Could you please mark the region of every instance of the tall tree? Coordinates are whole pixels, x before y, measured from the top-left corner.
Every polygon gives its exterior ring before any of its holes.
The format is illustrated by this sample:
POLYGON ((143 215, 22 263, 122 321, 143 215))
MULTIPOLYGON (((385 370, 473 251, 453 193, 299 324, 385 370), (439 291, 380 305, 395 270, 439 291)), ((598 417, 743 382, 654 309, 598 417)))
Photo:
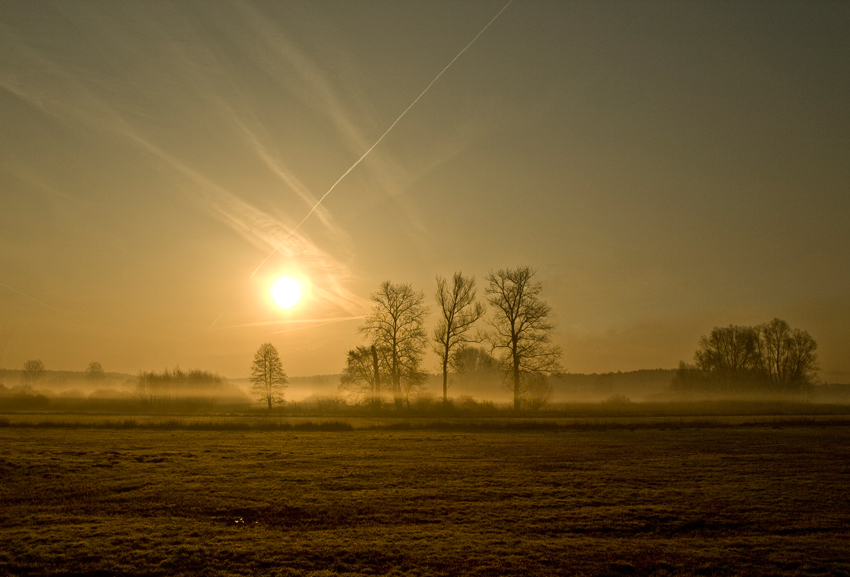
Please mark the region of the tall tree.
POLYGON ((744 384, 753 385, 758 377, 759 362, 758 357, 758 331, 751 327, 730 325, 726 327, 715 327, 708 337, 704 336, 700 338, 700 348, 695 354, 695 366, 705 374, 711 374, 721 383, 724 388, 744 386, 744 384))
POLYGON ((486 276, 489 283, 487 290, 488 302, 495 308, 490 323, 493 329, 489 336, 494 352, 498 353, 500 364, 507 378, 514 397, 514 409, 520 409, 523 385, 536 375, 546 376, 560 370, 561 348, 551 344, 551 333, 554 327, 550 320, 551 309, 547 303, 540 299, 541 284, 533 280, 535 271, 529 267, 519 267, 515 269, 503 269, 486 276))
POLYGON ((32 387, 43 377, 45 370, 45 364, 39 359, 35 360, 29 360, 24 363, 23 368, 23 377, 24 385, 28 387, 32 387))
POLYGON ((482 317, 485 311, 483 304, 476 300, 476 289, 474 277, 464 277, 460 271, 454 274, 451 288, 445 278, 437 276, 436 300, 441 316, 433 334, 433 348, 440 360, 442 372, 443 402, 447 403, 448 375, 449 368, 459 370, 454 361, 459 350, 469 343, 481 341, 480 337, 471 335, 470 331, 475 323, 482 317))
POLYGON ((374 305, 371 313, 359 330, 371 340, 379 353, 384 355, 384 361, 397 408, 402 407, 402 392, 409 399, 409 394, 423 383, 425 376, 420 367, 427 339, 423 326, 428 310, 424 304, 424 294, 413 290, 410 284, 394 284, 389 281, 384 281, 379 290, 370 297, 374 305))
POLYGON ((385 354, 379 354, 376 345, 370 347, 360 346, 348 352, 345 365, 340 378, 340 391, 360 401, 379 403, 381 395, 381 384, 386 378, 385 354))
POLYGON ((817 369, 817 344, 807 332, 797 329, 792 329, 786 321, 776 318, 755 328, 759 336, 757 340, 761 370, 777 390, 793 390, 812 383, 817 369))
POLYGON ((251 373, 252 391, 257 400, 267 403, 268 410, 276 403, 282 403, 284 399, 284 391, 288 380, 283 368, 277 349, 270 343, 265 343, 260 346, 255 354, 251 373))

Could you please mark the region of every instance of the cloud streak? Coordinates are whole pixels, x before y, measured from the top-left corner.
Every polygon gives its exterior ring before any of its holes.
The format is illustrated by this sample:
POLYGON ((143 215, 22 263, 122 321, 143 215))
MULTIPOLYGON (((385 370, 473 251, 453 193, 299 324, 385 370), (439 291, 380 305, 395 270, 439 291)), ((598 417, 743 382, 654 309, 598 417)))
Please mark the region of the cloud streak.
POLYGON ((251 275, 252 278, 264 265, 289 239, 303 225, 340 183, 344 179, 372 152, 443 75, 477 40, 510 5, 513 0, 509 0, 502 8, 473 38, 431 81, 389 126, 369 148, 343 173, 317 201, 310 210, 293 229, 289 236, 279 243, 272 251, 258 266, 251 275))
MULTIPOLYGON (((252 279, 276 253, 312 278, 315 298, 353 315, 362 312, 370 303, 346 288, 351 275, 346 264, 311 240, 300 228, 315 216, 340 246, 349 247, 349 238, 321 203, 362 163, 451 67, 510 6, 511 0, 449 61, 374 142, 368 143, 361 135, 333 87, 310 57, 255 7, 235 2, 229 11, 197 14, 167 6, 147 11, 124 7, 101 12, 79 5, 63 5, 64 14, 83 28, 82 49, 106 53, 104 68, 91 68, 86 60, 65 59, 40 43, 29 44, 4 25, 0 48, 11 56, 14 66, 0 68, 0 87, 67 125, 81 125, 106 133, 137 147, 191 185, 175 185, 222 224, 259 249, 271 251, 250 275, 252 279), (318 198, 275 152, 274 140, 265 129, 261 111, 253 108, 251 95, 243 93, 238 80, 239 64, 220 51, 221 38, 209 32, 210 25, 228 35, 232 26, 219 26, 225 18, 235 19, 252 32, 256 42, 244 43, 245 35, 227 39, 239 43, 253 63, 265 70, 282 89, 293 92, 292 73, 317 97, 307 104, 328 117, 352 149, 367 149, 318 198), (248 152, 293 197, 311 208, 297 223, 287 222, 286 212, 276 217, 225 184, 174 140, 175 129, 168 126, 168 117, 159 115, 175 97, 196 102, 199 114, 228 129, 241 143, 241 153, 248 152), (145 70, 143 63, 153 57, 169 61, 169 68, 145 70), (131 15, 134 26, 129 36, 123 35, 117 25, 131 15), (136 67, 140 75, 111 76, 123 67, 136 67)), ((395 180, 385 158, 371 167, 382 180, 395 180)), ((273 196, 266 196, 274 204, 279 204, 273 196)))
MULTIPOLYGON (((216 90, 211 77, 225 75, 227 71, 207 69, 216 60, 200 34, 194 35, 191 42, 169 44, 163 49, 172 57, 177 73, 140 87, 137 101, 129 102, 119 94, 128 87, 121 85, 121 80, 102 77, 99 71, 83 70, 59 62, 52 54, 22 41, 7 27, 1 27, 4 39, 0 39, 0 49, 13 56, 15 66, 0 68, 0 87, 37 109, 67 125, 81 124, 134 145, 177 173, 193 185, 176 187, 196 201, 218 220, 256 247, 266 250, 281 245, 281 239, 287 239, 286 257, 311 277, 318 298, 351 314, 362 311, 367 302, 344 287, 350 275, 347 266, 311 241, 307 236, 232 191, 163 140, 156 130, 164 121, 147 114, 148 106, 160 99, 168 100, 168 92, 195 93, 208 114, 211 103, 216 118, 236 132, 246 149, 289 191, 309 206, 314 206, 316 199, 309 190, 274 154, 251 108, 233 94, 216 90)), ((318 215, 323 225, 343 244, 347 243, 347 236, 326 211, 319 211, 318 215)), ((106 34, 109 42, 113 33, 101 15, 97 20, 97 32, 106 34)), ((143 19, 138 23, 141 30, 156 28, 156 23, 143 19)), ((193 33, 192 26, 170 14, 179 25, 193 33)), ((124 38, 123 44, 133 46, 133 39, 124 38)), ((83 17, 88 13, 83 11, 72 16, 83 17)))

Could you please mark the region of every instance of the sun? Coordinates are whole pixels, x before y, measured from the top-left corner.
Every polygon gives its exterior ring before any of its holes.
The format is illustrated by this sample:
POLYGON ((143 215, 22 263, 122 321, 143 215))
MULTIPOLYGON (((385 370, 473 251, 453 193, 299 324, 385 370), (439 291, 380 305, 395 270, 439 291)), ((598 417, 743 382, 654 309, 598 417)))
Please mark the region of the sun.
POLYGON ((289 309, 295 306, 301 300, 302 292, 301 284, 295 278, 288 276, 283 276, 276 281, 272 287, 271 294, 274 301, 278 306, 284 309, 289 309))

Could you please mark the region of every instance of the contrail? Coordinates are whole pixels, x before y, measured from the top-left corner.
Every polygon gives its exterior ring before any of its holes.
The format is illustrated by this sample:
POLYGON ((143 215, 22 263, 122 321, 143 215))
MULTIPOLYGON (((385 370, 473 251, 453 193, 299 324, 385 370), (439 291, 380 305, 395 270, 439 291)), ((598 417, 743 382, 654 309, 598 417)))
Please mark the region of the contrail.
POLYGON ((510 5, 514 0, 509 0, 502 8, 475 36, 433 79, 412 102, 395 120, 374 143, 371 147, 366 150, 332 185, 328 190, 313 206, 307 214, 298 224, 269 254, 252 273, 250 278, 254 277, 263 266, 279 249, 305 222, 344 178, 350 173, 368 156, 407 113, 429 90, 439 79, 476 41, 510 5))
POLYGON ((0 283, 0 286, 6 288, 8 290, 33 301, 56 312, 64 312, 42 301, 31 296, 3 283, 0 283))

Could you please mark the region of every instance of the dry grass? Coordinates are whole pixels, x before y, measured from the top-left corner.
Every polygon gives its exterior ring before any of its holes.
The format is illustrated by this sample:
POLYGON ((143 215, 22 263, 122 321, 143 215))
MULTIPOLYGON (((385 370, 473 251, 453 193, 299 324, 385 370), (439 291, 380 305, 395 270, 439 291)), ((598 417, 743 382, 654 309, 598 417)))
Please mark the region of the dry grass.
POLYGON ((403 430, 367 429, 339 432, 296 430, 221 430, 134 428, 1 427, 0 432, 0 575, 97 574, 462 575, 619 575, 642 574, 681 575, 850 575, 846 552, 850 547, 850 426, 799 422, 792 426, 508 430, 486 431, 419 429, 403 430))

